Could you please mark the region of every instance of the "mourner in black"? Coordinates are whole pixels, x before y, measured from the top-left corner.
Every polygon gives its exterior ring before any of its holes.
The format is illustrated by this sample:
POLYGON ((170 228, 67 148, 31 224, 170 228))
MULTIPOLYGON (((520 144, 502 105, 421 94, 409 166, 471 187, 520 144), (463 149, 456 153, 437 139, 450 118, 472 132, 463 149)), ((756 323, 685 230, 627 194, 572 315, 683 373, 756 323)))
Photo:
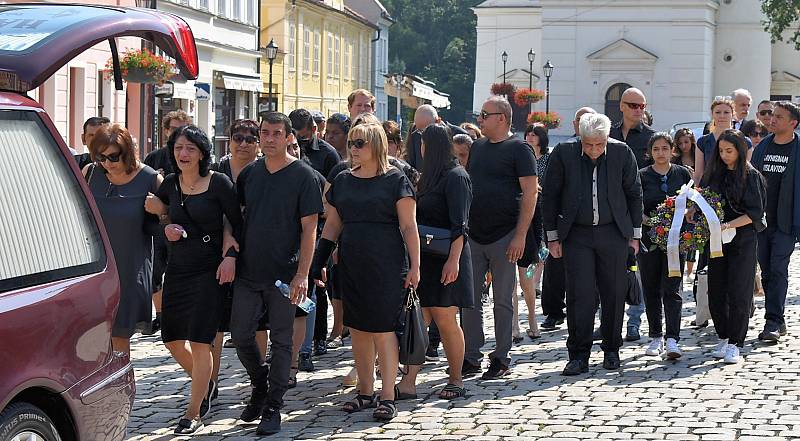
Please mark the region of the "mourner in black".
POLYGON ((327 176, 335 165, 340 162, 341 158, 335 148, 320 138, 312 114, 305 109, 297 109, 288 114, 292 124, 292 128, 296 131, 298 143, 301 151, 301 155, 307 158, 313 168, 324 176, 327 176))

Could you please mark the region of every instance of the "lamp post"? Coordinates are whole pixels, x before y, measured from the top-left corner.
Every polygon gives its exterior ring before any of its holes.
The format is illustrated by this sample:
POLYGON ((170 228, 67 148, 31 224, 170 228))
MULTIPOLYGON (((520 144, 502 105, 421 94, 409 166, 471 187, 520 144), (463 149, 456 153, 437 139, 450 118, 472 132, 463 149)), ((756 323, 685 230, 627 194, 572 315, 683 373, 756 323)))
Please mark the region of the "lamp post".
POLYGON ((543 71, 546 78, 546 112, 550 113, 549 112, 549 100, 550 94, 549 92, 550 78, 552 75, 554 67, 549 59, 543 67, 543 71))
POLYGON ((503 63, 503 83, 506 83, 506 64, 508 59, 508 55, 505 51, 501 54, 501 58, 503 63))
POLYGON ((401 89, 404 76, 402 73, 396 73, 395 76, 396 85, 397 89, 396 106, 396 121, 402 132, 402 128, 401 105, 401 89))
MULTIPOLYGON (((533 77, 533 64, 535 59, 536 53, 535 53, 532 48, 528 53, 529 67, 529 89, 533 90, 532 89, 533 77)), ((532 109, 533 103, 529 103, 529 112, 532 112, 532 109)))
POLYGON ((267 46, 266 45, 265 52, 266 56, 269 62, 269 74, 268 97, 268 105, 270 111, 277 111, 277 104, 274 110, 272 108, 273 91, 272 87, 273 83, 273 65, 274 61, 277 56, 278 47, 272 38, 267 46))

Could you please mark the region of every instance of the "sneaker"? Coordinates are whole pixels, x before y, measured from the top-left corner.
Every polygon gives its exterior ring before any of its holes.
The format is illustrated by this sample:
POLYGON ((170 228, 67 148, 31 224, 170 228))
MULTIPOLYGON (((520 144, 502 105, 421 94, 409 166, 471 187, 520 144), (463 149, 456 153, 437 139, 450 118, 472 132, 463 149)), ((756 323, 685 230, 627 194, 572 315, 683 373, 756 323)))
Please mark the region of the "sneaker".
POLYGON ((176 435, 191 435, 204 428, 204 425, 200 418, 192 419, 183 418, 179 420, 178 424, 173 433, 176 435))
POLYGON ((651 341, 645 352, 646 355, 651 356, 660 356, 664 350, 664 342, 663 337, 654 337, 651 341))
POLYGON ((212 380, 211 382, 213 385, 213 391, 210 396, 210 402, 212 403, 217 400, 219 392, 219 389, 217 383, 212 380))
POLYGON ((482 303, 489 303, 490 299, 490 290, 491 284, 484 284, 483 286, 481 299, 482 303))
POLYGON ((235 344, 232 338, 230 338, 226 340, 225 341, 223 345, 223 348, 235 348, 235 344))
POLYGON ((724 363, 729 364, 738 364, 740 361, 740 357, 739 350, 738 346, 729 343, 726 347, 724 357, 724 363))
POLYGON ((261 415, 264 410, 266 403, 265 403, 267 395, 267 386, 262 389, 258 388, 253 388, 249 402, 241 414, 239 419, 245 422, 251 422, 256 420, 261 415))
POLYGON ((632 342, 640 340, 641 338, 639 331, 639 328, 634 326, 629 326, 627 329, 627 333, 625 339, 627 341, 632 342))
POLYGON ((263 412, 261 421, 256 430, 256 435, 271 435, 280 432, 281 428, 281 418, 279 409, 270 408, 266 408, 263 412))
POLYGON ((314 372, 315 368, 312 361, 310 353, 299 353, 299 360, 298 367, 300 371, 307 372, 314 372))
POLYGON ((432 345, 429 345, 426 351, 425 360, 429 362, 435 362, 439 360, 439 355, 438 348, 432 345))
POLYGON ((326 345, 327 349, 336 349, 342 347, 343 343, 342 341, 342 337, 336 337, 332 339, 327 341, 326 345))
POLYGON ((672 338, 667 338, 666 343, 666 355, 665 353, 666 358, 670 360, 674 360, 678 359, 682 357, 682 352, 680 349, 676 340, 672 338))
POLYGON ((723 359, 726 353, 726 349, 728 345, 728 339, 719 339, 718 344, 714 348, 711 354, 713 358, 719 359, 723 359))
POLYGON ((322 340, 318 340, 313 342, 313 355, 315 356, 319 356, 323 355, 327 353, 327 346, 325 341, 322 340))
POLYGON ((490 366, 486 372, 484 372, 481 378, 484 380, 492 380, 501 378, 505 376, 509 373, 509 367, 504 365, 498 359, 492 359, 490 365, 490 366))

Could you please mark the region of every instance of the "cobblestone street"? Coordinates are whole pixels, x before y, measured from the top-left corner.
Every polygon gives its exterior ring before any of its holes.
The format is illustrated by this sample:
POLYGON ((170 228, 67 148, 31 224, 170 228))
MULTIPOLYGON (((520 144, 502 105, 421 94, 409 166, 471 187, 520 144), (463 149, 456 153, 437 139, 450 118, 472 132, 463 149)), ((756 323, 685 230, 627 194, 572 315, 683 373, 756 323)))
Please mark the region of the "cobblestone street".
MULTIPOLYGON (((566 327, 544 334, 535 344, 528 339, 513 348, 512 373, 501 381, 481 381, 478 376, 466 380, 468 398, 451 402, 438 399, 436 393, 446 382, 446 360, 426 364, 420 376, 419 400, 399 402, 400 415, 387 425, 373 421, 370 410, 348 415, 340 410, 341 404, 353 395, 353 389, 340 387, 340 379, 353 364, 348 345, 314 359, 316 372, 298 374, 299 386, 287 393, 282 414, 282 432, 269 439, 291 439, 516 440, 557 439, 762 440, 800 439, 800 342, 795 337, 800 330, 800 259, 796 253, 790 268, 791 277, 786 311, 789 334, 776 345, 760 344, 756 338, 763 325, 763 296, 756 299, 758 309, 750 327, 741 365, 726 365, 708 356, 716 338, 712 327, 696 330, 689 326, 694 317, 694 303, 687 300, 684 306, 682 338, 683 358, 675 363, 645 356, 647 323, 642 324, 642 340, 625 344, 621 351, 622 371, 607 372, 599 366, 603 355, 595 345, 589 373, 574 378, 559 375, 567 360, 565 345, 566 327)), ((129 440, 175 440, 172 430, 186 407, 190 380, 171 358, 157 336, 135 338, 132 345, 138 392, 129 424, 129 440)), ((195 438, 213 440, 253 439, 256 423, 244 424, 236 420, 250 394, 247 377, 233 349, 224 349, 219 398, 205 422, 206 428, 195 438)), ((524 301, 520 301, 520 316, 525 318, 524 301)), ((691 299, 688 281, 683 298, 691 299)), ((489 306, 486 324, 491 324, 491 310, 489 306)))

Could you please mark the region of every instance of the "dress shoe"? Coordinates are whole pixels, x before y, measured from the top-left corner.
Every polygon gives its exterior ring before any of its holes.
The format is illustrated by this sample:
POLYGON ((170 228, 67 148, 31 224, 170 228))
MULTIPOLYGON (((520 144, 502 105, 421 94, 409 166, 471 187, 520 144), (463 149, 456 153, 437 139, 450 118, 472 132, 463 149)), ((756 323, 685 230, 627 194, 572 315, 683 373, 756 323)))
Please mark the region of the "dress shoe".
POLYGON ((554 330, 558 328, 564 322, 564 318, 556 318, 549 316, 541 323, 540 328, 547 331, 554 330))
POLYGON ((627 329, 627 333, 625 339, 627 341, 632 342, 640 340, 641 337, 639 331, 639 327, 629 326, 627 329))
POLYGON ((785 323, 782 323, 779 327, 779 333, 781 336, 785 336, 787 333, 787 327, 785 323))
POLYGON ((570 360, 563 370, 561 376, 574 376, 589 372, 588 371, 588 363, 583 360, 570 360))
POLYGON ((271 435, 280 432, 281 428, 281 416, 278 409, 269 408, 265 408, 261 416, 262 418, 256 430, 256 435, 271 435))
POLYGON ((615 370, 619 369, 621 364, 618 352, 604 352, 603 368, 609 370, 615 370))
POLYGON ((761 341, 776 343, 780 340, 781 335, 778 330, 772 331, 765 329, 760 333, 759 332, 758 339, 761 341))

